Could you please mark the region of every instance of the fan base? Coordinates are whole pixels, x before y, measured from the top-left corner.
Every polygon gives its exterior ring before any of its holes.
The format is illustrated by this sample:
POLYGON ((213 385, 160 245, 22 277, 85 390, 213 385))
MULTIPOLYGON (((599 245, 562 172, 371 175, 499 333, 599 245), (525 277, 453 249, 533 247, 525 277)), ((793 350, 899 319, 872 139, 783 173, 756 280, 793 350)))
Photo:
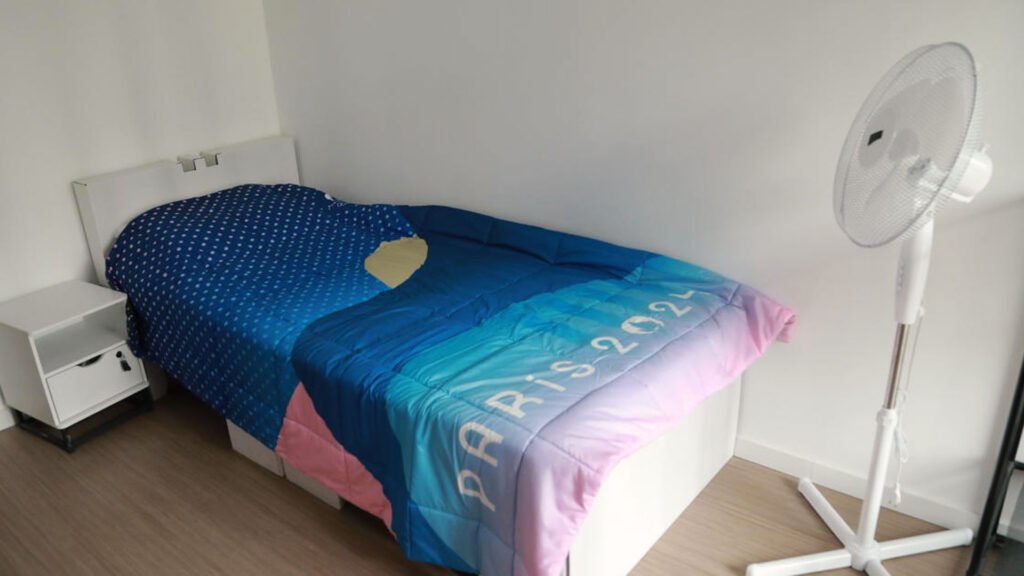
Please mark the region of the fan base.
POLYGON ((855 534, 822 494, 809 479, 803 478, 799 483, 799 490, 842 544, 843 548, 827 552, 749 565, 746 576, 793 576, 851 567, 872 576, 890 576, 883 566, 881 561, 959 546, 970 545, 974 535, 971 529, 953 529, 925 535, 903 538, 880 543, 873 541, 866 548, 860 545, 855 534))

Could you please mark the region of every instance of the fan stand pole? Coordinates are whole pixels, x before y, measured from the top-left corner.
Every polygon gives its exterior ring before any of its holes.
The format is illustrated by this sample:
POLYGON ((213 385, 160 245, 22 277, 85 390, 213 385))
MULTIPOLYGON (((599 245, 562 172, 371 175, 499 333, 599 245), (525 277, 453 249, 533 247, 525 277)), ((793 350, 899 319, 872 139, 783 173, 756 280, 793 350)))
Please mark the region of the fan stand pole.
POLYGON ((970 544, 973 539, 973 531, 969 529, 958 529, 878 543, 875 537, 894 436, 898 421, 899 390, 908 337, 911 325, 900 323, 898 325, 885 401, 877 416, 877 427, 867 489, 862 507, 856 535, 834 508, 808 478, 802 478, 797 488, 843 545, 843 548, 827 552, 750 565, 747 570, 747 576, 793 576, 850 567, 874 576, 890 576, 881 563, 885 560, 970 544))

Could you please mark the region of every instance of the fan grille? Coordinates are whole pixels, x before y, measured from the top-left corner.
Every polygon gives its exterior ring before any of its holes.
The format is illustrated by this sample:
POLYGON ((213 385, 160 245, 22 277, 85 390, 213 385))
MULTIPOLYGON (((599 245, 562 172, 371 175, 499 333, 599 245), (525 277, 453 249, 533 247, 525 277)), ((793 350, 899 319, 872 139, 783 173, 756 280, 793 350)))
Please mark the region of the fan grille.
POLYGON ((961 44, 948 43, 923 47, 905 56, 878 83, 860 110, 843 146, 834 186, 834 208, 838 223, 856 244, 869 247, 879 246, 910 235, 933 216, 935 211, 956 189, 972 155, 980 146, 979 131, 980 124, 976 69, 970 52, 961 44))

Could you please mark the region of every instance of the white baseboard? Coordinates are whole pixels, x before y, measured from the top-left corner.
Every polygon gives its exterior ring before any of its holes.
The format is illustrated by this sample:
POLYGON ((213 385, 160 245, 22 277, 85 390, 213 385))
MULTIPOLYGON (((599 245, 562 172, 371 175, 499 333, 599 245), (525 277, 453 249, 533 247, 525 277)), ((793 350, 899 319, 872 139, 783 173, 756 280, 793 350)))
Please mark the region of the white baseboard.
POLYGON ((14 425, 14 420, 12 412, 7 408, 0 403, 0 431, 10 427, 14 425))
MULTIPOLYGON (((799 478, 808 477, 817 484, 860 499, 866 487, 866 477, 814 462, 741 436, 737 439, 735 456, 799 478)), ((885 506, 901 513, 947 528, 977 527, 980 521, 980 514, 957 508, 935 500, 924 497, 904 489, 902 502, 898 508, 885 506)), ((887 488, 885 501, 888 502, 891 490, 887 488)))

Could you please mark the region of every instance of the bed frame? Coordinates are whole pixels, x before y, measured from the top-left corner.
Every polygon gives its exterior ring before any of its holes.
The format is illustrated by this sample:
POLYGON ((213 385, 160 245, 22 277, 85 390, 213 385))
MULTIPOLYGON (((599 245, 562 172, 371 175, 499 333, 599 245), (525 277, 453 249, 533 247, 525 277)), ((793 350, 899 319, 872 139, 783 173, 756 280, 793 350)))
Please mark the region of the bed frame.
MULTIPOLYGON (((571 550, 566 567, 571 576, 623 576, 632 569, 733 455, 738 421, 740 386, 736 382, 699 405, 676 429, 622 461, 607 478, 571 550)), ((286 136, 275 136, 188 155, 132 169, 79 180, 73 185, 97 278, 106 286, 105 255, 121 230, 137 215, 160 204, 204 194, 246 183, 299 183, 294 141, 286 136)), ((338 509, 343 501, 324 485, 294 468, 228 420, 227 427, 233 449, 272 472, 286 478, 338 509)))

